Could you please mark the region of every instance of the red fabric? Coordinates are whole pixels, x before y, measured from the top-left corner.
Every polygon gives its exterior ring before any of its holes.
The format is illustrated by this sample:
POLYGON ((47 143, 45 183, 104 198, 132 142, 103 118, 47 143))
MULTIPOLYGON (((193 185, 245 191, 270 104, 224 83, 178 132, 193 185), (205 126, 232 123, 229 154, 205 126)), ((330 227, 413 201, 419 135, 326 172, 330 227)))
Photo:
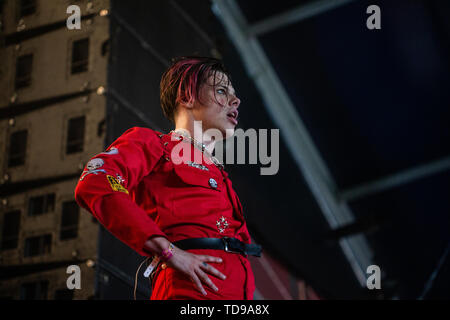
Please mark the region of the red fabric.
MULTIPOLYGON (((90 212, 115 236, 140 254, 146 256, 150 254, 143 250, 145 241, 152 236, 162 235, 172 242, 186 238, 209 237, 219 238, 224 236, 235 237, 246 243, 251 243, 239 199, 226 172, 220 170, 206 159, 199 150, 186 141, 173 139, 173 134, 159 136, 162 133, 146 128, 135 127, 128 130, 108 148, 109 152, 96 155, 92 159, 103 159, 103 165, 97 168, 107 171, 87 174, 79 181, 75 191, 75 198, 79 205, 90 212), (206 170, 183 163, 179 164, 174 160, 186 159, 190 155, 184 150, 190 150, 191 160, 208 168, 206 170), (186 148, 173 154, 172 149, 177 146, 186 148), (211 177, 218 184, 215 189, 210 182, 211 177), (219 227, 224 228, 223 232, 219 232, 219 227), (120 184, 114 183, 124 178, 120 184), (118 151, 111 151, 114 146, 118 151)), ((252 299, 255 288, 253 274, 248 259, 243 256, 218 250, 202 250, 189 251, 222 257, 223 263, 213 265, 227 276, 226 281, 209 276, 219 289, 218 294, 204 286, 208 293, 206 297, 196 290, 191 282, 170 267, 157 273, 153 285, 152 299, 252 299)), ((86 167, 84 174, 88 172, 86 167)))
POLYGON ((209 277, 219 290, 216 292, 202 282, 202 284, 207 294, 206 296, 194 288, 193 283, 177 270, 170 268, 162 269, 158 268, 152 287, 152 295, 151 299, 160 300, 172 299, 177 300, 192 299, 199 300, 203 299, 220 300, 252 300, 255 287, 254 276, 248 259, 238 254, 227 253, 223 251, 207 249, 196 249, 187 251, 197 254, 204 254, 223 258, 223 263, 209 263, 215 268, 227 276, 227 279, 223 280, 211 275, 209 277))

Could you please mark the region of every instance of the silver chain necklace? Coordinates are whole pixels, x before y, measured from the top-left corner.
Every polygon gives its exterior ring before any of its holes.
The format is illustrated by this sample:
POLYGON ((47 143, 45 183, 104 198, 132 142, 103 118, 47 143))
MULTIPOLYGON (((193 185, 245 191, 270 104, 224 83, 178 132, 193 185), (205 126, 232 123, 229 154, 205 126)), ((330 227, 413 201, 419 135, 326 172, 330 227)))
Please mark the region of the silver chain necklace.
POLYGON ((174 133, 184 138, 188 139, 191 144, 202 152, 202 153, 207 155, 212 161, 215 165, 221 169, 224 169, 224 164, 220 163, 220 161, 206 150, 206 146, 198 141, 192 137, 188 135, 183 132, 175 131, 176 130, 172 130, 168 133, 174 133))

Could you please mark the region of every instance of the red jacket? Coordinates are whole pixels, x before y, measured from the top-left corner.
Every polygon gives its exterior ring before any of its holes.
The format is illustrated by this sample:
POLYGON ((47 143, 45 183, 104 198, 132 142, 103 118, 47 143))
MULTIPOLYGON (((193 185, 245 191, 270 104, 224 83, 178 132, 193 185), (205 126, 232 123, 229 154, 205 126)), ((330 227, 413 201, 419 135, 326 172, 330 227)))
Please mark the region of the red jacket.
MULTIPOLYGON (((176 140, 177 135, 171 133, 164 135, 159 132, 146 128, 135 127, 128 130, 109 146, 108 151, 94 156, 88 163, 75 190, 75 198, 79 205, 93 214, 105 228, 123 242, 142 255, 147 256, 151 253, 144 251, 144 242, 151 237, 158 235, 163 236, 172 242, 187 238, 210 237, 220 238, 224 236, 235 237, 246 243, 250 243, 250 238, 243 215, 241 204, 225 171, 220 169, 203 157, 200 151, 184 139, 176 140), (179 151, 182 147, 190 148, 191 156, 183 152, 171 152, 176 145, 179 151)), ((224 263, 212 265, 228 277, 225 281, 210 275, 211 279, 220 290, 216 293, 204 284, 209 299, 252 299, 255 287, 253 274, 248 259, 240 255, 217 250, 200 249, 189 252, 222 257, 224 263)), ((152 298, 157 299, 183 298, 194 299, 204 298, 194 287, 191 281, 174 269, 168 268, 159 273, 153 284, 152 298)))

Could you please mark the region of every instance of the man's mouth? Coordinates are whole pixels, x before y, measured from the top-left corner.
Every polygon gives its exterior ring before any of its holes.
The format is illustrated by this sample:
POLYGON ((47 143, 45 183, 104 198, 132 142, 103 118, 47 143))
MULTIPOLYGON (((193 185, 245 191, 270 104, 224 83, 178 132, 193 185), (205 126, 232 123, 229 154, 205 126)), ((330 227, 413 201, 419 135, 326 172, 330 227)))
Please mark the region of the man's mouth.
POLYGON ((229 113, 228 112, 227 116, 230 121, 235 125, 237 125, 238 121, 237 120, 238 113, 237 111, 233 111, 229 113))

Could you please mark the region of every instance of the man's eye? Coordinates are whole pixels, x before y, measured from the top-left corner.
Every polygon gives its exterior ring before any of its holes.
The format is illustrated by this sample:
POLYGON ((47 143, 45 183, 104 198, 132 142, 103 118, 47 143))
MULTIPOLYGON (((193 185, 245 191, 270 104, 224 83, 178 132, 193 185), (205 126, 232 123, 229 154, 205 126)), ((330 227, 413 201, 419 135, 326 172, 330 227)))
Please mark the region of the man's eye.
POLYGON ((221 94, 225 94, 227 92, 223 89, 219 89, 218 88, 217 93, 221 94))

